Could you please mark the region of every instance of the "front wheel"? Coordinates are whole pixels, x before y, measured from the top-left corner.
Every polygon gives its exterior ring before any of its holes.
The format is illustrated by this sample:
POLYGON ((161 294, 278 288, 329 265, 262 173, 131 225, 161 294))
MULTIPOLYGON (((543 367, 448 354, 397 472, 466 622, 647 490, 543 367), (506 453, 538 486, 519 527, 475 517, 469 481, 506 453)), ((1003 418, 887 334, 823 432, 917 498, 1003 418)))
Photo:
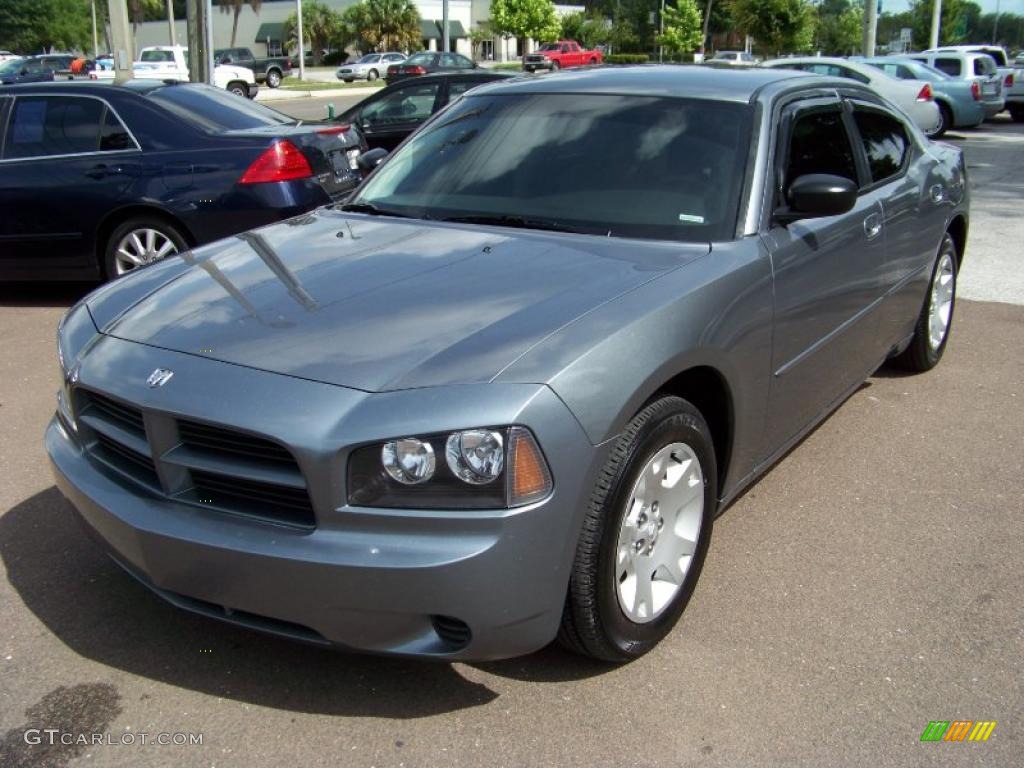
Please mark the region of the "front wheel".
POLYGON ((376 80, 379 76, 378 72, 374 69, 371 69, 367 74, 367 81, 372 82, 376 80))
POLYGON ((1010 106, 1009 109, 1011 117, 1013 121, 1019 123, 1024 122, 1024 106, 1010 106))
POLYGON ((248 94, 248 89, 244 83, 235 81, 228 84, 227 90, 231 93, 244 98, 247 98, 248 94))
POLYGON ((557 71, 559 70, 561 66, 559 62, 557 61, 552 61, 551 66, 551 70, 552 72, 557 71))
POLYGON ((935 367, 943 355, 951 327, 955 302, 957 271, 957 248, 950 235, 946 233, 941 242, 924 305, 918 318, 913 337, 907 349, 895 358, 895 362, 906 369, 917 372, 927 371, 935 367))
POLYGON ((266 84, 272 89, 278 88, 281 84, 282 78, 281 74, 276 70, 269 70, 266 76, 266 84))
POLYGON ((682 614, 694 590, 709 545, 717 491, 717 472, 711 432, 699 411, 685 399, 669 396, 656 400, 642 410, 625 429, 601 473, 589 503, 578 544, 558 640, 572 651, 607 661, 626 662, 646 654, 670 632, 682 614))

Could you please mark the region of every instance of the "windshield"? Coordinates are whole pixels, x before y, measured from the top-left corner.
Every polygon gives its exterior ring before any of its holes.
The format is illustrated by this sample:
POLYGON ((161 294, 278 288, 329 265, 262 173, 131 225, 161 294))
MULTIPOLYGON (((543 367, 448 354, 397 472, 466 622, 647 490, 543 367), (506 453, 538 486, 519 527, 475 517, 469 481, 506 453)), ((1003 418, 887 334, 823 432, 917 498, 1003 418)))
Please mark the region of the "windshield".
POLYGON ((543 46, 538 50, 543 51, 560 51, 560 45, 556 43, 551 43, 543 46))
POLYGON ((750 106, 706 100, 610 95, 548 94, 468 95, 408 141, 365 185, 354 203, 373 206, 374 212, 433 219, 459 219, 539 229, 558 229, 611 236, 698 241, 733 238, 750 128, 750 106))
POLYGON ((0 64, 0 74, 14 74, 20 71, 24 63, 24 59, 14 59, 0 64))
POLYGON ((168 86, 148 92, 146 96, 191 124, 198 124, 204 131, 217 132, 296 124, 294 119, 261 105, 234 95, 223 89, 201 84, 168 86))
POLYGON ((145 62, 174 62, 174 55, 173 51, 150 50, 146 50, 141 53, 140 61, 145 62))

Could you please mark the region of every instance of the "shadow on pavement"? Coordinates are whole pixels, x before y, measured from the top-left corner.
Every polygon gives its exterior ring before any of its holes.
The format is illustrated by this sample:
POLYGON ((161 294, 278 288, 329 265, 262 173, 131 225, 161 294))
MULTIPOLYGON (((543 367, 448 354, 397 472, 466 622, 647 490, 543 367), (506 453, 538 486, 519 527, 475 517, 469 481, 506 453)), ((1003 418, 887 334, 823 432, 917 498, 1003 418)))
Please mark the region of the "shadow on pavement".
MULTIPOLYGON (((197 616, 167 605, 110 561, 82 529, 61 493, 53 486, 14 506, 0 517, 0 553, 9 581, 29 610, 72 651, 94 661, 164 683, 238 701, 297 712, 330 715, 417 718, 484 705, 498 697, 488 686, 468 680, 451 664, 374 657, 324 649, 267 636, 197 616)), ((552 646, 528 657, 472 665, 479 670, 502 677, 539 682, 558 682, 594 676, 615 668, 572 655, 552 646)))
POLYGON ((17 307, 66 307, 70 306, 91 291, 98 287, 99 283, 93 282, 5 282, 0 285, 0 306, 17 307))

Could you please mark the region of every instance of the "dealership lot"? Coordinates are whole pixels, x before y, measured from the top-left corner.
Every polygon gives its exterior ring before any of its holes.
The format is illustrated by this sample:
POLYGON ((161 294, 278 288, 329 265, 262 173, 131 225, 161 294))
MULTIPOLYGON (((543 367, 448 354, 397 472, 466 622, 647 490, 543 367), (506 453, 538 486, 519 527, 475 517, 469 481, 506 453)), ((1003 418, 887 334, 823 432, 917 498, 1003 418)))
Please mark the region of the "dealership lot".
MULTIPOLYGON (((42 429, 53 410, 56 370, 53 329, 62 312, 84 288, 6 286, 0 294, 0 468, 0 554, 7 578, 1 583, 0 764, 95 765, 483 765, 752 765, 756 764, 1007 765, 1023 750, 1024 645, 1021 476, 1024 471, 1024 273, 1017 244, 1024 241, 1024 127, 1003 122, 950 138, 966 148, 974 196, 970 243, 953 337, 943 363, 930 375, 908 377, 883 369, 718 520, 704 575, 682 624, 657 650, 627 667, 606 668, 551 648, 530 657, 497 663, 445 665, 342 655, 271 639, 178 612, 130 580, 83 536, 51 482, 41 444, 42 429), (24 733, 32 728, 107 734, 203 734, 202 746, 25 744, 24 733), (997 720, 988 743, 922 744, 918 738, 930 720, 997 720)), ((324 106, 306 101, 280 104, 285 111, 324 106)))

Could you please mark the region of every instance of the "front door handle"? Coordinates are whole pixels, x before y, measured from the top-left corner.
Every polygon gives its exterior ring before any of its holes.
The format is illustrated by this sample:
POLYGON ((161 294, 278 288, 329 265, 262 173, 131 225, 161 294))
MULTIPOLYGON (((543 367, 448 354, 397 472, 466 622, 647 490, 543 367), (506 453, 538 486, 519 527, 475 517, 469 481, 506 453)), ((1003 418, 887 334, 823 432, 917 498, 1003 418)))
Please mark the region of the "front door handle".
POLYGON ((881 233, 883 224, 882 218, 880 214, 875 213, 866 217, 863 222, 864 231, 866 236, 869 240, 873 239, 881 233))

